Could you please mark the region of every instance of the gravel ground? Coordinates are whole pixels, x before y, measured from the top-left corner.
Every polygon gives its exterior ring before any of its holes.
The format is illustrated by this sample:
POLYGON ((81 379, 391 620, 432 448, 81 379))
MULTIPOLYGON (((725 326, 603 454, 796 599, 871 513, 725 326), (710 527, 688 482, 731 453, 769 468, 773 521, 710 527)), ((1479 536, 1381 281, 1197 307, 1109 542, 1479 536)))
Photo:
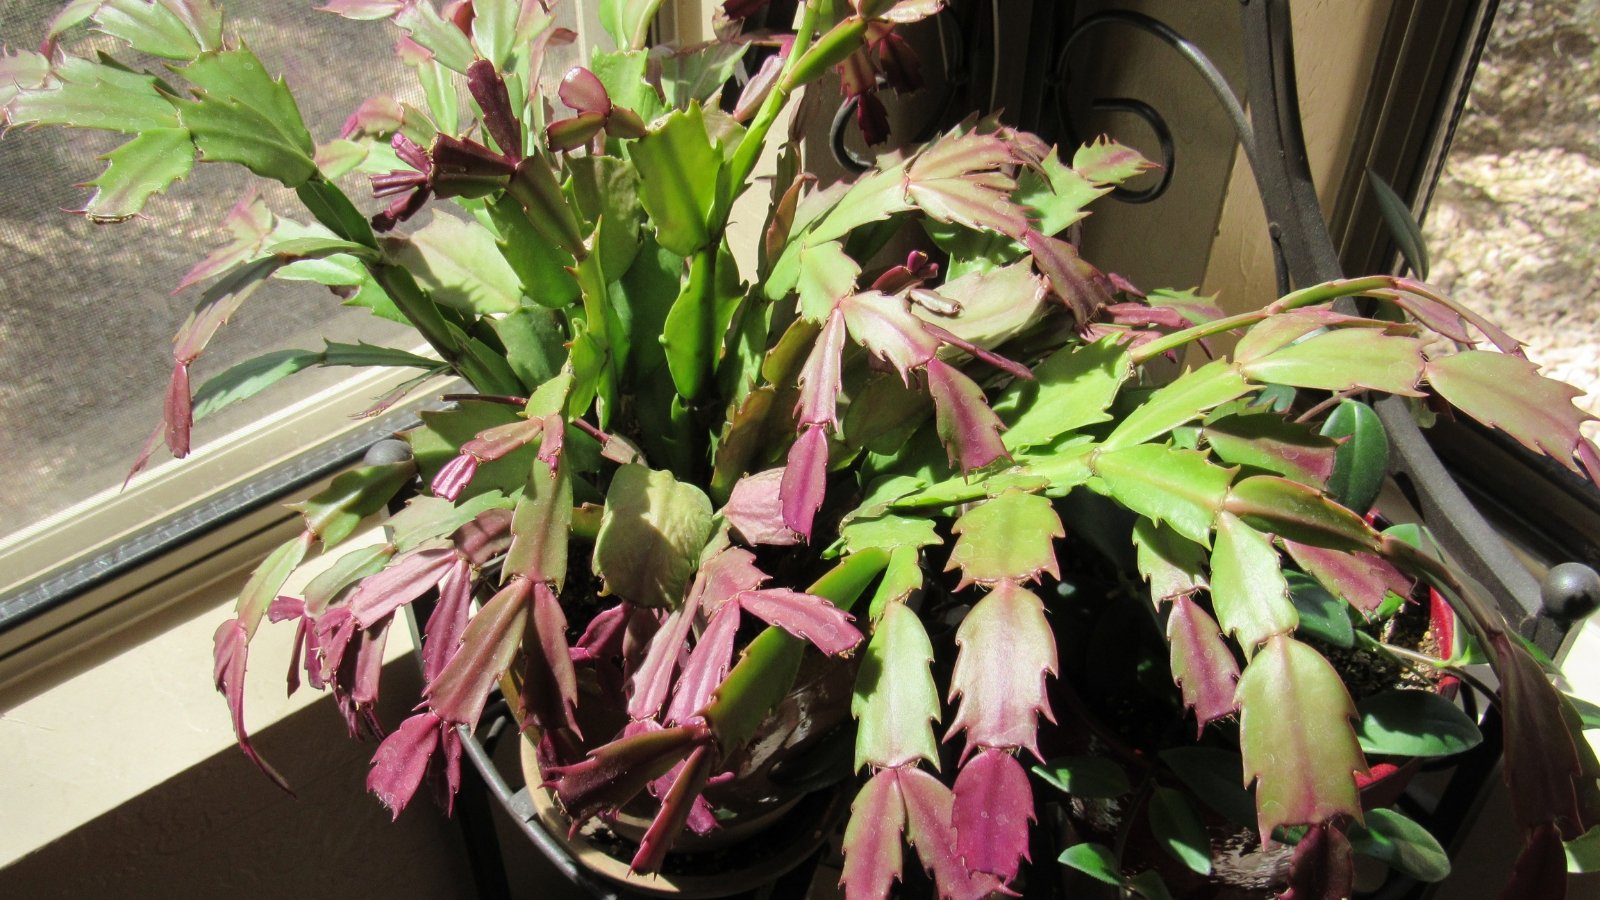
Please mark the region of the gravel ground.
MULTIPOLYGON (((1433 260, 1431 279, 1456 298, 1481 311, 1529 344, 1528 353, 1550 376, 1573 383, 1589 393, 1578 404, 1600 414, 1600 274, 1593 255, 1600 236, 1600 211, 1593 199, 1600 195, 1600 0, 1502 0, 1494 33, 1474 82, 1468 106, 1424 228, 1433 260)), ((1590 437, 1600 437, 1600 421, 1585 426, 1590 437)))

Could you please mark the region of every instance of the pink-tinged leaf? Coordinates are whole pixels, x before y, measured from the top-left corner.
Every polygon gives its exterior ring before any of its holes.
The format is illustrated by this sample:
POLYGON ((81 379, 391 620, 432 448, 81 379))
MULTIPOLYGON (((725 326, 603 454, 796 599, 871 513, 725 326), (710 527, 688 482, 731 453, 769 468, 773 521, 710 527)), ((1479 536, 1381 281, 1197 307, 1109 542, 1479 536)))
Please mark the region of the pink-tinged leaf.
POLYGON ((454 549, 446 547, 403 554, 381 572, 363 579, 349 598, 348 608, 362 628, 366 628, 434 588, 453 569, 460 558, 454 549))
POLYGON ((1288 889, 1280 896, 1280 900, 1342 900, 1351 896, 1354 889, 1354 859, 1348 839, 1340 829, 1328 823, 1321 823, 1312 827, 1295 847, 1291 862, 1288 889))
POLYGON ((1500 900, 1530 900, 1535 897, 1544 900, 1563 900, 1567 895, 1567 861, 1559 830, 1554 825, 1544 824, 1530 832, 1514 866, 1512 877, 1499 894, 1500 900))
POLYGON ((1413 580, 1401 572, 1390 562, 1373 554, 1362 552, 1347 553, 1343 551, 1316 547, 1285 540, 1284 547, 1295 562, 1327 590, 1364 613, 1374 613, 1391 593, 1404 597, 1410 596, 1413 580))
POLYGON ((480 461, 478 457, 463 452, 444 465, 435 476, 430 486, 431 492, 436 496, 452 502, 457 500, 476 474, 480 461))
POLYGON ((460 788, 461 780, 461 770, 462 742, 458 727, 441 726, 442 742, 443 775, 441 788, 444 795, 442 804, 448 817, 452 815, 454 799, 460 788))
POLYGON ((1042 572, 1059 579, 1059 567, 1054 553, 1053 540, 1065 537, 1065 531, 1048 497, 1008 489, 996 497, 971 508, 958 519, 951 530, 958 536, 945 571, 961 568, 962 578, 957 591, 973 583, 992 584, 1008 581, 1036 580, 1042 572))
POLYGON ((557 92, 560 99, 567 107, 581 114, 597 113, 603 116, 611 112, 612 102, 605 88, 598 77, 592 71, 575 65, 566 73, 561 82, 557 92))
POLYGON ((471 725, 479 718, 489 693, 510 665, 522 640, 530 611, 528 601, 532 586, 526 579, 516 578, 500 590, 472 619, 464 632, 462 642, 456 654, 424 692, 431 710, 447 721, 471 725))
POLYGON ((1325 488, 1333 473, 1337 442, 1316 432, 1308 426, 1292 423, 1274 414, 1229 415, 1207 424, 1204 429, 1205 441, 1221 462, 1233 465, 1245 465, 1275 473, 1318 488, 1325 488))
POLYGON ((781 489, 787 468, 773 468, 741 479, 735 484, 728 501, 721 511, 721 515, 744 542, 751 545, 791 546, 802 542, 800 537, 784 523, 781 489))
POLYGON ((1529 449, 1546 454, 1576 472, 1581 470, 1574 458, 1584 443, 1578 427, 1596 417, 1576 407, 1572 401, 1583 392, 1567 384, 1539 376, 1537 366, 1522 357, 1484 351, 1465 351, 1457 354, 1429 359, 1425 367, 1429 385, 1451 405, 1488 426, 1498 428, 1529 449))
POLYGON ((715 755, 711 746, 701 745, 692 752, 663 798, 659 812, 641 839, 639 849, 629 864, 632 872, 655 872, 659 869, 676 837, 684 830, 715 763, 715 755))
POLYGON ((343 667, 344 656, 350 644, 357 634, 356 624, 347 607, 338 606, 329 609, 315 620, 311 636, 321 660, 318 673, 308 675, 314 687, 322 687, 321 678, 325 674, 331 682, 343 667))
POLYGON ((922 366, 935 357, 941 342, 926 329, 924 323, 911 314, 904 298, 875 291, 869 291, 852 295, 839 301, 838 307, 843 313, 850 336, 876 357, 890 364, 909 385, 911 371, 922 366))
POLYGON ((411 800, 426 773, 430 759, 438 746, 441 733, 448 726, 432 713, 419 713, 408 718, 380 744, 373 758, 367 781, 367 789, 376 795, 396 819, 411 800))
POLYGON ((551 768, 546 771, 562 805, 572 819, 574 834, 584 821, 599 812, 618 808, 646 789, 648 784, 668 772, 697 748, 712 740, 710 729, 702 723, 693 723, 625 736, 593 750, 579 763, 551 768))
POLYGON ((552 472, 543 460, 535 459, 531 464, 523 495, 514 509, 512 523, 512 540, 503 568, 506 573, 551 583, 558 593, 562 588, 568 567, 569 532, 572 515, 572 482, 563 466, 552 472))
POLYGON ((1073 245, 1035 231, 1029 231, 1025 237, 1025 242, 1033 257, 1035 267, 1046 280, 1052 292, 1073 314, 1078 323, 1082 324, 1094 317, 1098 310, 1112 302, 1110 283, 1100 271, 1082 259, 1073 245))
MULTIPOLYGON (((1406 278, 1395 278, 1395 285, 1400 291, 1398 298, 1390 298, 1425 322, 1432 320, 1424 305, 1413 302, 1419 297, 1434 304, 1443 306, 1464 318, 1485 335, 1502 353, 1523 357, 1522 343, 1471 309, 1433 291, 1425 284, 1406 278)), ((1440 332, 1449 335, 1449 331, 1441 328, 1440 332)))
POLYGON ((933 875, 940 897, 944 900, 976 900, 987 897, 1002 885, 1000 880, 989 874, 971 872, 958 854, 952 815, 954 800, 951 790, 929 773, 909 765, 895 770, 906 812, 906 836, 925 868, 933 875))
POLYGON ((851 624, 853 617, 836 607, 824 598, 783 588, 752 590, 739 594, 736 601, 743 610, 814 645, 826 655, 842 655, 862 643, 863 635, 851 624))
POLYGON ((1187 596, 1177 595, 1166 626, 1171 653, 1171 669, 1174 681, 1181 689, 1185 705, 1194 711, 1197 722, 1197 740, 1209 722, 1232 714, 1238 709, 1235 698, 1240 672, 1232 652, 1223 639, 1215 621, 1187 596))
POLYGON ((997 135, 969 132, 959 135, 948 135, 930 144, 911 161, 904 176, 905 196, 936 221, 961 224, 976 229, 1000 233, 1020 240, 1028 229, 1028 220, 1023 209, 1009 199, 1017 184, 1005 173, 1016 161, 1007 143, 997 135))
POLYGON ((1275 476, 1258 475, 1245 478, 1232 485, 1224 505, 1224 510, 1258 529, 1306 544, 1350 551, 1375 550, 1382 544, 1378 534, 1363 518, 1314 488, 1296 481, 1275 476))
POLYGON ((929 722, 940 718, 940 700, 928 667, 933 657, 933 649, 918 615, 899 602, 886 606, 865 652, 856 679, 850 710, 858 720, 854 764, 856 770, 869 763, 885 769, 913 763, 922 758, 937 767, 937 748, 929 722))
POLYGON ((262 244, 274 226, 275 218, 257 192, 253 190, 242 196, 224 217, 223 226, 234 237, 230 243, 213 251, 184 275, 172 293, 178 293, 192 285, 217 275, 257 255, 262 244))
POLYGON ((835 309, 828 317, 799 375, 799 399, 794 410, 798 426, 826 426, 834 431, 838 428, 836 409, 838 396, 842 388, 842 358, 846 335, 845 320, 842 312, 835 309))
POLYGON ((1014 756, 1005 750, 986 749, 967 762, 958 775, 953 788, 953 823, 957 838, 957 851, 971 871, 992 874, 1006 883, 1016 877, 1021 859, 1029 858, 1027 844, 1029 822, 1037 819, 1027 774, 1014 756))
POLYGON ((1097 184, 1121 183, 1145 171, 1159 167, 1143 158, 1138 152, 1102 136, 1094 142, 1080 147, 1073 156, 1072 168, 1086 179, 1097 184))
POLYGON ((458 558, 454 565, 446 572, 439 584, 439 601, 426 624, 423 652, 424 682, 429 683, 435 680, 458 649, 469 620, 472 583, 471 567, 466 560, 458 558))
POLYGON ((261 758, 251 743, 245 727, 243 701, 249 638, 243 625, 237 619, 230 619, 220 626, 214 636, 214 683, 226 700, 240 749, 253 764, 284 791, 294 794, 286 780, 261 758))
MULTIPOLYGON (((945 5, 945 0, 900 0, 900 2, 887 4, 889 8, 880 15, 883 20, 899 24, 907 24, 923 20, 938 13, 945 5)), ((886 6, 884 0, 874 0, 873 4, 876 8, 886 6)), ((861 7, 867 6, 867 0, 863 0, 861 7)))
POLYGON ((1272 637, 1246 668, 1238 684, 1237 699, 1241 709, 1240 728, 1245 784, 1255 781, 1260 834, 1265 842, 1278 825, 1315 825, 1343 814, 1361 822, 1362 812, 1354 775, 1368 770, 1351 723, 1357 712, 1337 671, 1314 649, 1283 634, 1272 637))
POLYGON ((1423 373, 1421 342, 1416 338, 1391 336, 1365 328, 1342 328, 1312 336, 1240 365, 1241 371, 1253 381, 1336 392, 1365 389, 1400 395, 1422 396, 1416 388, 1423 373))
POLYGON ((1210 586, 1204 568, 1206 557, 1204 547, 1178 535, 1173 529, 1142 517, 1134 525, 1133 538, 1137 548, 1137 569, 1150 584, 1152 599, 1158 603, 1179 596, 1189 596, 1210 586))
POLYGON ((145 441, 125 477, 121 486, 124 490, 134 477, 147 466, 150 458, 158 444, 162 443, 165 431, 165 422, 157 424, 145 441))
POLYGON ((799 438, 790 449, 780 487, 783 526, 809 543, 816 513, 822 507, 825 497, 828 456, 828 441, 823 427, 811 426, 802 430, 799 438))
MULTIPOLYGON (((881 39, 873 42, 878 53, 878 62, 890 87, 899 93, 907 93, 918 90, 924 85, 920 64, 920 59, 911 44, 899 35, 887 30, 881 39)), ((877 29, 873 26, 869 26, 869 34, 877 29)))
POLYGON ((1045 690, 1046 676, 1059 674, 1056 645, 1040 599, 1032 593, 1006 580, 969 611, 955 634, 959 654, 950 678, 952 703, 960 696, 959 708, 947 731, 946 741, 965 730, 967 739, 966 756, 975 748, 1025 748, 1039 758, 1036 714, 1054 722, 1045 690))
POLYGON ((926 367, 929 392, 934 402, 936 430, 952 465, 959 465, 963 473, 988 466, 999 460, 1011 458, 1000 436, 1005 426, 989 405, 981 388, 957 369, 936 358, 928 361, 926 367))
POLYGON ((542 437, 535 457, 546 465, 546 477, 554 478, 559 466, 562 451, 564 447, 566 422, 562 416, 554 414, 542 417, 542 437))
POLYGON ((286 581, 305 558, 315 541, 315 536, 308 530, 276 547, 252 572, 235 603, 235 613, 245 631, 247 640, 252 637, 262 618, 273 601, 279 596, 286 581))
MULTIPOLYGON (((953 318, 926 307, 913 309, 913 313, 926 320, 931 320, 964 340, 985 348, 999 346, 1040 318, 1044 314, 1047 285, 1025 261, 990 270, 973 270, 939 286, 937 295, 955 308, 953 318)), ((913 299, 922 296, 919 289, 911 293, 913 299)))
POLYGON ((758 110, 776 83, 783 67, 787 54, 775 54, 766 58, 756 73, 749 78, 739 96, 732 115, 736 121, 745 122, 758 110))
POLYGON ((188 375, 188 362, 180 361, 175 364, 165 395, 163 414, 165 427, 164 440, 175 458, 183 458, 190 452, 190 435, 192 427, 192 400, 188 375))
MULTIPOLYGON (((1112 323, 1136 327, 1154 326, 1169 329, 1180 329, 1190 324, 1187 318, 1176 309, 1169 307, 1153 307, 1141 302, 1126 302, 1112 304, 1103 308, 1112 323)), ((1113 279, 1118 277, 1113 273, 1107 276, 1113 279)))
POLYGON ((302 618, 305 614, 305 600, 287 595, 280 595, 273 600, 267 609, 267 617, 269 621, 275 624, 292 619, 302 618))
POLYGON ((498 460, 542 438, 545 430, 543 419, 536 417, 529 419, 522 418, 486 429, 461 445, 461 452, 476 457, 483 463, 498 460))
POLYGON ((869 146, 874 146, 885 142, 888 138, 890 130, 886 109, 875 91, 870 91, 860 95, 856 102, 856 121, 864 142, 869 146))
POLYGON ((392 17, 416 0, 328 0, 327 4, 317 8, 318 11, 329 12, 354 20, 377 20, 392 17))
POLYGON ((503 154, 515 160, 522 157, 522 126, 512 107, 505 82, 489 60, 480 59, 474 61, 467 69, 469 91, 481 109, 483 126, 503 154))
POLYGON ((566 638, 567 621, 556 596, 544 581, 533 583, 533 640, 524 641, 522 707, 523 715, 545 732, 565 727, 581 735, 574 714, 577 698, 577 680, 566 638))
POLYGON ((902 836, 906 823, 905 805, 900 793, 899 781, 894 769, 883 769, 873 774, 854 799, 843 842, 845 857, 840 885, 845 891, 846 900, 875 900, 889 896, 893 884, 901 877, 903 848, 902 836))
POLYGON ((688 720, 707 705, 730 668, 741 614, 737 604, 727 604, 711 616, 677 682, 673 699, 667 710, 664 721, 669 724, 677 724, 688 720))
POLYGON ((1230 513, 1224 511, 1216 518, 1217 538, 1211 557, 1213 607, 1223 630, 1235 636, 1248 655, 1259 645, 1275 635, 1282 636, 1291 632, 1299 625, 1298 613, 1288 597, 1288 588, 1279 557, 1269 538, 1230 513))
POLYGON ((553 121, 546 127, 546 143, 551 150, 557 152, 566 152, 585 146, 599 134, 605 124, 605 119, 600 113, 585 113, 553 121))
POLYGON ((871 54, 867 48, 863 46, 856 50, 834 67, 839 76, 841 93, 847 99, 858 98, 875 90, 877 70, 871 54))
POLYGON ((339 138, 347 140, 360 136, 379 137, 396 133, 402 125, 405 114, 404 106, 390 96, 375 96, 365 99, 345 121, 340 129, 339 138))
POLYGON ((742 592, 755 590, 771 578, 757 566, 754 554, 738 547, 725 547, 703 562, 696 574, 686 605, 700 609, 706 615, 711 615, 742 592))
POLYGON ((481 513, 451 533, 450 540, 462 557, 475 566, 484 566, 506 552, 512 539, 511 529, 514 516, 513 510, 494 507, 481 513))
MULTIPOLYGON (((1470 345, 1476 342, 1468 331, 1462 315, 1437 299, 1404 292, 1400 292, 1386 298, 1428 328, 1458 343, 1470 345)), ((1508 338, 1512 346, 1519 346, 1517 342, 1508 338)))
POLYGON ((631 605, 624 603, 604 609, 593 617, 571 649, 571 654, 574 662, 606 660, 621 656, 623 639, 632 613, 631 605))
POLYGON ((361 634, 361 643, 356 656, 352 682, 349 686, 350 699, 359 707, 371 708, 379 699, 379 689, 388 630, 393 620, 392 615, 364 629, 361 634))
POLYGON ((698 609, 698 605, 687 604, 671 613, 650 641, 642 662, 634 673, 630 682, 631 694, 627 709, 629 716, 635 720, 652 719, 659 713, 669 694, 673 672, 680 658, 686 652, 689 633, 698 609))
POLYGON ((959 335, 931 322, 925 322, 924 327, 927 332, 943 344, 955 347, 971 356, 999 369, 1015 378, 1023 380, 1033 380, 1034 376, 1032 371, 1021 364, 992 352, 967 340, 959 335))

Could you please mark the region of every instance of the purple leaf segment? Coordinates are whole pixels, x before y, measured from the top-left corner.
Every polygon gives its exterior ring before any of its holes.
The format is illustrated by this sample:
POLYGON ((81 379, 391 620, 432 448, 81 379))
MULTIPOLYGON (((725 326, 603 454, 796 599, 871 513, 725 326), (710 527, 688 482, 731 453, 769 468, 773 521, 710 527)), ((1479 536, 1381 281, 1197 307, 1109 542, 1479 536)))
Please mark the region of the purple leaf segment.
POLYGON ((1171 651, 1171 669, 1174 680, 1181 688, 1185 705, 1194 711, 1197 719, 1197 738, 1207 723, 1234 713, 1238 707, 1235 701, 1236 686, 1240 674, 1237 662, 1223 638, 1215 621, 1186 595, 1174 596, 1167 626, 1167 635, 1171 651))
POLYGON ((523 637, 529 614, 530 582, 519 577, 506 585, 473 617, 464 632, 461 646, 437 678, 426 687, 425 694, 430 708, 443 720, 465 724, 476 723, 490 692, 499 678, 510 665, 523 637))
POLYGON ((785 524, 781 491, 787 468, 774 468, 742 478, 735 484, 728 501, 721 511, 724 518, 745 543, 753 545, 792 546, 801 542, 800 537, 785 524))
POLYGON ((1344 833, 1329 823, 1322 823, 1312 827, 1296 846, 1291 861, 1289 886, 1279 900, 1341 900, 1351 896, 1354 888, 1354 861, 1351 847, 1344 833))
POLYGON ((1036 820, 1031 789, 1026 772, 1012 753, 996 749, 985 749, 967 762, 958 775, 953 790, 953 823, 957 838, 957 851, 971 871, 991 874, 1007 882, 1016 877, 1020 860, 1028 857, 1027 842, 1029 822, 1036 820))
POLYGON ((787 589, 748 590, 736 598, 739 607, 772 625, 778 626, 796 637, 809 642, 827 655, 840 655, 858 646, 865 638, 852 624, 853 617, 839 609, 823 598, 787 589))
POLYGON ((894 770, 905 805, 908 839, 925 867, 934 877, 940 896, 946 900, 976 900, 987 897, 1000 886, 1000 881, 992 875, 969 871, 957 850, 953 816, 954 797, 950 789, 931 774, 913 766, 905 766, 894 770))
POLYGON ((1039 758, 1036 713, 1054 721, 1045 692, 1045 676, 1058 674, 1057 651, 1041 599, 1012 581, 1004 581, 968 612, 955 637, 960 652, 951 676, 951 699, 959 695, 960 706, 948 730, 946 740, 965 730, 967 737, 966 755, 976 748, 1025 748, 1039 758))
POLYGON ((824 502, 828 457, 827 435, 822 427, 811 426, 804 429, 788 454, 780 489, 784 526, 806 541, 810 540, 815 517, 824 502))
POLYGON ((845 858, 840 885, 845 891, 846 900, 875 900, 889 896, 890 890, 902 871, 902 833, 905 829, 906 815, 896 770, 884 769, 874 773, 853 801, 843 843, 845 858))
POLYGON ((223 623, 214 634, 214 679, 217 689, 223 693, 228 705, 234 729, 240 748, 250 760, 279 787, 292 794, 286 780, 260 757, 251 743, 244 724, 243 695, 249 640, 244 625, 235 618, 223 623))

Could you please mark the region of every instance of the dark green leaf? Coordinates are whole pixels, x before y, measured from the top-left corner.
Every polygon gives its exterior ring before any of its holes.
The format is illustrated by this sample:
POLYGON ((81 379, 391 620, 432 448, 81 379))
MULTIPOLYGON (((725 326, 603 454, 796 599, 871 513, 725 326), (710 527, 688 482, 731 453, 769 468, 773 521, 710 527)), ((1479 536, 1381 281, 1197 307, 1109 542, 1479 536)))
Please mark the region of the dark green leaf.
POLYGON ((1132 787, 1123 768, 1107 758, 1096 756, 1067 756, 1053 759, 1042 765, 1034 765, 1033 772, 1048 783, 1070 795, 1086 799, 1111 799, 1131 793, 1132 787))
POLYGON ((252 396, 286 377, 320 362, 324 354, 309 351, 292 349, 271 352, 249 359, 206 381, 194 394, 192 416, 196 421, 224 407, 252 396))
POLYGON ((1585 730, 1600 729, 1600 706, 1582 698, 1571 694, 1566 694, 1565 698, 1574 708, 1578 714, 1585 730))
POLYGON ((1149 819, 1152 832, 1163 849, 1191 870, 1202 875, 1209 875, 1211 871, 1211 847, 1205 826, 1199 815, 1182 792, 1172 789, 1156 786, 1149 799, 1149 819))
POLYGON ((1360 715, 1357 732, 1362 749, 1369 753, 1424 757, 1447 756, 1466 751, 1482 742, 1482 737, 1475 723, 1454 703, 1431 691, 1417 690, 1389 690, 1367 698, 1357 705, 1360 715))
POLYGON ((1451 867, 1448 855, 1434 837, 1418 823, 1391 809, 1377 809, 1366 812, 1364 825, 1353 825, 1348 832, 1352 850, 1386 863, 1397 871, 1416 880, 1429 883, 1441 881, 1450 874, 1451 867))
POLYGON ((1429 258, 1426 243, 1420 226, 1409 207, 1390 185, 1369 167, 1366 174, 1381 214, 1404 260, 1418 279, 1426 281, 1429 273, 1429 258))
POLYGON ((1388 473, 1388 441, 1386 432, 1375 411, 1365 403, 1345 399, 1330 415, 1321 429, 1322 435, 1333 438, 1347 438, 1336 450, 1334 470, 1328 481, 1328 493, 1352 510, 1362 514, 1371 508, 1388 473))
POLYGON ((1110 849, 1102 845, 1089 843, 1082 843, 1067 848, 1060 855, 1057 861, 1107 884, 1121 886, 1123 881, 1116 858, 1110 849))
POLYGON ((565 338, 556 312, 540 308, 524 308, 493 321, 493 327, 506 348, 506 360, 523 384, 530 387, 545 383, 558 372, 566 357, 565 338))
POLYGON ((1257 822, 1255 804, 1250 792, 1241 785, 1242 760, 1237 752, 1208 747, 1189 746, 1173 748, 1159 752, 1160 758, 1197 797, 1230 821, 1242 826, 1254 826, 1257 822))
POLYGON ((1149 869, 1127 879, 1126 887, 1147 900, 1174 900, 1159 872, 1154 869, 1149 869))
POLYGON ((579 286, 568 270, 574 263, 571 254, 559 247, 532 225, 520 204, 508 196, 501 196, 488 203, 486 208, 498 232, 497 242, 502 255, 520 280, 523 293, 542 306, 558 309, 568 306, 579 297, 579 286))
POLYGON ((440 362, 407 351, 360 342, 351 344, 327 341, 323 356, 325 365, 333 366, 372 367, 405 367, 431 369, 438 367, 440 362))
POLYGON ((340 238, 370 248, 377 248, 376 240, 369 222, 354 206, 344 192, 335 185, 321 177, 313 177, 297 189, 297 197, 324 227, 340 238))
POLYGON ((1286 572, 1290 593, 1290 599, 1298 614, 1300 632, 1339 647, 1350 648, 1355 644, 1355 633, 1346 604, 1310 577, 1298 572, 1286 572))
POLYGON ((633 168, 627 161, 607 156, 584 156, 567 160, 572 176, 572 190, 580 213, 593 230, 591 242, 601 261, 601 266, 611 280, 618 280, 628 271, 640 250, 640 222, 642 212, 637 194, 638 180, 633 168), (603 219, 605 228, 596 227, 603 219))

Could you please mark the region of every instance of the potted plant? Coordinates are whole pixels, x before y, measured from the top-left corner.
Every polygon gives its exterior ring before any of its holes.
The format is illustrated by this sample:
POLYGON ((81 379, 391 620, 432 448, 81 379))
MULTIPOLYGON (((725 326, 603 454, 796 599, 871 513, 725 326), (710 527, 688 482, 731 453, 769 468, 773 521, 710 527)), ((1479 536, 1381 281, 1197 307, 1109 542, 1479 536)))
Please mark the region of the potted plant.
POLYGON ((937 13, 939 0, 807 0, 794 31, 740 33, 739 17, 762 4, 731 4, 711 45, 645 48, 657 2, 603 4, 602 21, 618 46, 565 73, 543 72, 544 48, 570 39, 540 0, 329 0, 332 13, 393 22, 426 98, 425 109, 374 97, 333 141, 315 144, 282 81, 274 80, 209 0, 78 0, 61 13, 40 51, 5 55, 0 85, 8 124, 92 127, 126 134, 82 213, 105 222, 131 217, 201 161, 235 163, 294 192, 309 220, 236 210, 242 236, 198 271, 214 277, 179 334, 162 418, 134 469, 162 442, 182 457, 192 419, 310 365, 396 365, 457 374, 474 389, 407 435, 413 453, 351 470, 301 507, 306 528, 259 565, 216 637, 216 673, 244 753, 277 779, 249 743, 241 701, 250 639, 264 619, 296 623, 298 664, 289 681, 332 690, 353 731, 381 735, 368 785, 398 815, 432 771, 448 798, 459 784, 461 736, 502 686, 536 743, 536 768, 571 823, 645 810, 630 867, 652 872, 682 837, 727 827, 739 783, 770 771, 784 700, 828 678, 850 685, 835 715, 854 751, 843 886, 851 897, 888 894, 910 845, 943 896, 982 896, 1016 884, 1033 834, 1068 865, 1146 897, 1165 896, 1169 874, 1133 861, 1133 822, 1196 874, 1212 868, 1204 807, 1245 819, 1257 846, 1292 848, 1286 887, 1297 897, 1348 894, 1353 844, 1421 875, 1429 841, 1398 814, 1365 811, 1368 749, 1426 755, 1470 747, 1474 724, 1434 690, 1382 693, 1357 712, 1371 670, 1342 657, 1364 652, 1381 668, 1463 677, 1471 659, 1493 667, 1516 817, 1527 841, 1511 896, 1557 896, 1564 846, 1597 822, 1596 765, 1571 706, 1491 604, 1409 528, 1383 528, 1370 517, 1383 441, 1359 397, 1397 395, 1475 418, 1593 478, 1600 466, 1568 387, 1542 378, 1503 332, 1418 282, 1381 275, 1307 287, 1235 316, 1186 291, 1145 291, 1084 261, 1065 235, 1090 202, 1149 165, 1115 142, 1062 150, 993 120, 969 121, 848 181, 824 186, 807 174, 794 133, 781 146, 763 222, 732 220, 781 113, 808 84, 838 71, 869 138, 882 134, 876 85, 912 86, 916 59, 898 29, 937 13), (416 327, 433 357, 359 344, 274 356, 218 374, 191 392, 189 371, 212 334, 252 291, 275 276, 319 280, 348 301, 416 327), (424 596, 437 600, 421 651, 426 685, 416 714, 397 724, 374 717, 382 648, 396 613, 424 596), (385 521, 386 541, 343 554, 298 597, 279 593, 302 561, 337 545, 418 477, 426 490, 385 521), (161 66, 63 53, 60 36, 85 21, 161 66), (735 62, 758 47, 769 53, 733 103, 716 103, 735 62), (371 216, 334 181, 365 172, 382 204, 371 216), (1069 792, 1078 824, 1031 823, 1055 798, 1050 782, 1069 792), (726 241, 731 228, 760 228, 758 259, 737 262, 726 241), (1110 819, 1110 845, 1095 839, 1096 804, 1129 796, 1110 819), (881 250, 898 234, 921 247, 887 260, 881 250), (1363 298, 1364 314, 1333 310, 1339 298, 1363 298), (1159 361, 1198 359, 1174 377, 1159 361))

